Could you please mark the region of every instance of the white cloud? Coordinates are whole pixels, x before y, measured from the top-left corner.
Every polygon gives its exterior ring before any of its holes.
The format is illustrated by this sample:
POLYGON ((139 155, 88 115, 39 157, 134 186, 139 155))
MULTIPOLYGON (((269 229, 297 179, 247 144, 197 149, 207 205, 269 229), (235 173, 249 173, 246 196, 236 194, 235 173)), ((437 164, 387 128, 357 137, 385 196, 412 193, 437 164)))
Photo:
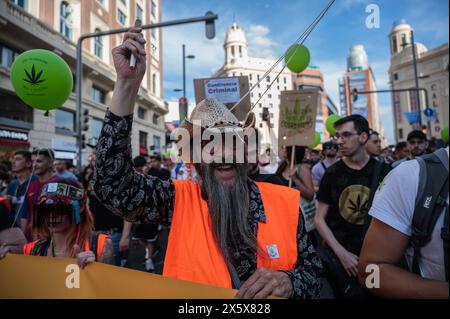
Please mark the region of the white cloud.
POLYGON ((249 55, 253 57, 266 58, 274 59, 275 55, 273 49, 276 44, 269 36, 270 30, 267 26, 261 25, 255 25, 251 24, 246 32, 246 36, 248 45, 249 55))

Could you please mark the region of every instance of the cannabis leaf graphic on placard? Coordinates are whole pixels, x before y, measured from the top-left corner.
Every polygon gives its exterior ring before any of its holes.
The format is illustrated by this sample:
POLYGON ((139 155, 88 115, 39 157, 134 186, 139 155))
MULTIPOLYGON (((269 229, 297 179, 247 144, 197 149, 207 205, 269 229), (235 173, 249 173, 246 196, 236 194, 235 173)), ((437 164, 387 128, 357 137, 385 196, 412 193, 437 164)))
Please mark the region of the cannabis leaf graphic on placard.
POLYGON ((41 75, 42 77, 43 70, 40 70, 36 75, 35 67, 34 63, 31 70, 31 75, 25 68, 24 70, 27 76, 27 79, 22 79, 25 81, 31 84, 32 85, 36 85, 45 81, 45 79, 41 79, 40 81, 41 75))
POLYGON ((298 98, 295 103, 294 107, 291 112, 286 108, 283 114, 283 119, 281 123, 282 126, 290 130, 295 131, 301 130, 309 127, 313 124, 312 119, 310 106, 307 104, 305 108, 301 108, 298 98))

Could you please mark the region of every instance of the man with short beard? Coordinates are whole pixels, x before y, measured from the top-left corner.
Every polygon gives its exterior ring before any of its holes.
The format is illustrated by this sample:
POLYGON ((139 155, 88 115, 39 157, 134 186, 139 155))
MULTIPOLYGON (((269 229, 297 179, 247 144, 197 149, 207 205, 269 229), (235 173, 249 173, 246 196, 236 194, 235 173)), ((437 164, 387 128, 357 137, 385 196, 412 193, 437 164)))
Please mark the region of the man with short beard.
POLYGON ((322 152, 323 158, 320 162, 313 166, 312 171, 312 178, 315 192, 318 192, 319 188, 320 182, 327 168, 334 164, 338 159, 337 153, 338 149, 338 145, 330 141, 323 143, 322 148, 322 152))
MULTIPOLYGON (((14 156, 11 162, 12 166, 12 170, 15 175, 15 179, 11 181, 7 188, 7 197, 11 204, 14 215, 17 214, 21 206, 23 205, 25 192, 30 181, 36 180, 36 176, 32 176, 31 173, 32 161, 31 156, 32 158, 31 152, 24 150, 20 150, 15 152, 14 156)), ((15 218, 15 222, 17 225, 19 224, 17 218, 15 218)))
POLYGON ((34 173, 38 178, 35 180, 31 181, 26 193, 24 202, 20 210, 21 224, 22 229, 28 241, 33 240, 32 232, 33 214, 34 216, 35 205, 41 193, 42 187, 53 175, 53 170, 54 152, 50 149, 40 149, 32 152, 33 169, 34 173))
MULTIPOLYGON (((288 298, 317 298, 321 289, 318 274, 322 266, 303 227, 303 218, 299 212, 300 196, 298 191, 266 183, 255 183, 247 178, 247 164, 243 163, 217 161, 196 163, 196 169, 200 180, 198 184, 183 180, 165 181, 155 177, 135 173, 132 168, 130 137, 135 99, 146 69, 144 39, 139 28, 135 28, 124 35, 124 43, 112 50, 117 77, 110 110, 106 113, 105 122, 97 146, 97 157, 94 190, 99 197, 112 212, 131 222, 158 223, 171 223, 171 227, 164 267, 162 275, 221 287, 239 289, 237 298, 264 298, 270 295, 288 298), (136 68, 129 67, 131 53, 136 57, 136 68)), ((189 133, 189 140, 195 141, 196 125, 201 131, 215 129, 226 135, 226 131, 247 127, 239 123, 235 116, 223 105, 206 99, 194 109, 189 121, 184 121, 181 126, 189 133)), ((192 143, 195 148, 205 146, 192 143)))
POLYGON ((408 160, 412 160, 419 156, 424 155, 425 155, 428 147, 428 143, 426 135, 422 131, 416 130, 410 132, 407 137, 407 143, 410 154, 409 156, 393 163, 392 165, 393 169, 403 162, 408 160))

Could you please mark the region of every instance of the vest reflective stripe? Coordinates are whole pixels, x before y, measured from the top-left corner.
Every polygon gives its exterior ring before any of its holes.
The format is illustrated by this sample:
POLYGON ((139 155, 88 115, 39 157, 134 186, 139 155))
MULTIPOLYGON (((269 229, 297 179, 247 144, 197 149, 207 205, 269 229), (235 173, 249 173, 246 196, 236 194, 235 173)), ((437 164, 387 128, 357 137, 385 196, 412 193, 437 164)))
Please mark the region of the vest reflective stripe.
MULTIPOLYGON (((97 254, 98 260, 100 258, 103 250, 105 241, 109 236, 103 234, 99 234, 98 239, 97 250, 97 254)), ((25 245, 23 249, 24 256, 25 255, 31 255, 31 253, 33 249, 37 242, 41 241, 40 240, 36 240, 25 245)), ((90 249, 89 241, 87 239, 85 242, 85 251, 89 251, 90 249)))
MULTIPOLYGON (((175 205, 164 266, 163 276, 165 276, 227 288, 232 288, 231 279, 225 262, 213 234, 207 204, 201 197, 201 191, 199 186, 189 181, 174 180, 175 190, 175 205)), ((260 191, 266 216, 266 223, 259 223, 257 237, 258 243, 263 253, 257 256, 257 268, 263 266, 272 270, 288 270, 294 268, 297 261, 298 250, 297 245, 297 234, 300 200, 300 195, 298 191, 281 186, 265 183, 256 183, 260 191), (272 247, 276 253, 271 259, 268 254, 268 246, 272 247)))

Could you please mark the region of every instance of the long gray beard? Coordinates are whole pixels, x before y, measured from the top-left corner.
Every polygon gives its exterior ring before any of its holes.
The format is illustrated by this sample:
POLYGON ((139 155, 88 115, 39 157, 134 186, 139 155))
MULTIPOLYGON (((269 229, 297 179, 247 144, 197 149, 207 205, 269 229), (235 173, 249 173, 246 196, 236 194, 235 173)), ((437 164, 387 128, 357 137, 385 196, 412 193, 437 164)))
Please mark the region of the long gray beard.
POLYGON ((257 246, 256 238, 251 229, 248 222, 249 206, 249 189, 247 183, 247 164, 235 164, 237 175, 236 181, 230 185, 224 185, 217 180, 214 175, 214 169, 212 165, 202 165, 202 174, 203 181, 202 185, 203 191, 208 195, 208 207, 212 222, 212 226, 214 235, 225 259, 229 264, 233 261, 238 253, 244 249, 251 249, 256 252, 257 246))

